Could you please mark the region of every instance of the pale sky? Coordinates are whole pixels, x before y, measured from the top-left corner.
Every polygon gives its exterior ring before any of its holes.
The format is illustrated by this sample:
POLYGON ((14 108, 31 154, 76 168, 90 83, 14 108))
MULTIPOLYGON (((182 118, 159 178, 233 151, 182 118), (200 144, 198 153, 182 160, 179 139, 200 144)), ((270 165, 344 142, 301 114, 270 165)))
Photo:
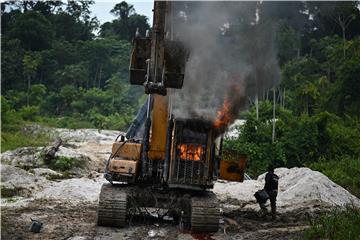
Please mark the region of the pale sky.
MULTIPOLYGON (((102 24, 108 21, 112 21, 116 17, 110 13, 110 11, 115 5, 116 4, 121 2, 122 1, 100 0, 95 0, 95 3, 91 6, 90 10, 91 10, 93 16, 97 16, 97 17, 101 24, 102 24)), ((127 1, 127 3, 133 5, 135 9, 136 13, 147 16, 148 17, 150 26, 152 25, 152 18, 153 0, 137 0, 133 1, 127 1)))

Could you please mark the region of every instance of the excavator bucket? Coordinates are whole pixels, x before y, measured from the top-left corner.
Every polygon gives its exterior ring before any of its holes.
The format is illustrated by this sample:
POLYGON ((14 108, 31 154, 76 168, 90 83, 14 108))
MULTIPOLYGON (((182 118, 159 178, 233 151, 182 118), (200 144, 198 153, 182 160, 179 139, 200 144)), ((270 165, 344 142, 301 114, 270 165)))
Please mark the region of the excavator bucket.
POLYGON ((164 61, 165 65, 164 78, 164 88, 172 88, 181 89, 183 85, 185 66, 186 61, 188 57, 188 54, 184 46, 181 42, 177 41, 165 41, 164 52, 164 61))
MULTIPOLYGON (((157 79, 147 79, 147 75, 149 71, 150 52, 151 46, 150 47, 151 42, 150 38, 135 38, 134 41, 134 45, 131 57, 129 71, 130 69, 130 83, 134 85, 144 85, 147 80, 153 83, 157 83, 162 84, 162 88, 172 88, 181 89, 183 85, 185 65, 185 61, 188 55, 184 47, 180 42, 167 40, 164 45, 164 59, 163 74, 157 76, 157 79)), ((152 93, 150 87, 149 93, 152 93)))
POLYGON ((130 83, 134 85, 143 85, 146 79, 147 67, 147 65, 146 60, 150 58, 150 38, 135 38, 133 44, 133 49, 131 55, 129 71, 130 73, 130 83))

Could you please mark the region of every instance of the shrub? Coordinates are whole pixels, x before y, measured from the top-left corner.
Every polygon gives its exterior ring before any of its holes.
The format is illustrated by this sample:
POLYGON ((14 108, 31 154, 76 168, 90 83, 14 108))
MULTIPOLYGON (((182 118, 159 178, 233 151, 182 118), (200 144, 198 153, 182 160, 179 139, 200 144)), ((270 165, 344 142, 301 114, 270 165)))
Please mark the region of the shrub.
POLYGON ((80 166, 80 162, 79 159, 70 157, 66 157, 62 156, 61 157, 57 157, 56 161, 55 161, 51 167, 52 168, 55 170, 66 171, 71 169, 74 167, 80 166))
POLYGON ((21 108, 19 112, 23 120, 27 121, 31 121, 35 120, 35 116, 37 116, 39 112, 39 107, 35 106, 25 106, 21 108))
POLYGON ((310 239, 331 239, 335 240, 350 239, 359 239, 360 233, 360 209, 353 206, 347 206, 345 210, 336 209, 329 213, 325 214, 314 220, 310 222, 311 227, 305 231, 305 238, 310 239))

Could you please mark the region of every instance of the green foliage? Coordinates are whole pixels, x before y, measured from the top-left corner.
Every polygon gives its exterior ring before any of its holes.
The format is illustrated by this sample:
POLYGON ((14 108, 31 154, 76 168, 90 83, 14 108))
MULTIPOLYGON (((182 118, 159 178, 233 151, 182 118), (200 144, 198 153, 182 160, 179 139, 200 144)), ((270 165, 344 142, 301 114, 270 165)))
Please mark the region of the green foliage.
MULTIPOLYGON (((19 123, 19 118, 18 113, 16 113, 15 109, 13 109, 10 103, 7 99, 2 96, 1 97, 1 121, 2 125, 13 125, 19 123)), ((1 127, 3 127, 2 129, 5 127, 3 126, 1 127)))
POLYGON ((24 55, 23 62, 23 71, 24 75, 30 78, 31 78, 35 77, 38 68, 42 61, 41 55, 37 52, 31 53, 33 52, 29 52, 24 55))
POLYGON ((278 32, 276 37, 276 41, 278 45, 278 51, 279 63, 282 64, 287 62, 291 60, 296 57, 299 53, 301 45, 300 44, 300 40, 295 30, 290 26, 286 25, 282 25, 278 32))
POLYGON ((12 150, 20 147, 31 146, 35 147, 44 146, 48 144, 51 140, 50 136, 43 134, 39 134, 33 135, 23 131, 22 130, 28 120, 34 120, 37 118, 38 110, 38 106, 23 107, 18 111, 12 108, 11 104, 1 95, 1 120, 2 124, 1 141, 1 151, 3 152, 8 150, 12 150))
POLYGON ((14 39, 19 39, 26 50, 40 50, 45 49, 49 47, 54 36, 54 30, 52 27, 51 23, 45 16, 38 12, 34 11, 28 11, 21 14, 17 17, 16 21, 12 22, 10 26, 11 28, 9 35, 14 39))
POLYGON ((45 134, 38 134, 35 136, 27 133, 23 133, 19 128, 20 127, 13 126, 12 131, 6 131, 2 130, 1 139, 1 152, 4 152, 8 150, 13 150, 20 147, 38 147, 45 146, 51 142, 51 137, 45 134), (15 132, 14 129, 19 129, 15 132))
MULTIPOLYGON (((9 11, 2 11, 2 46, 1 50, 2 84, 2 101, 3 105, 2 114, 3 129, 17 129, 25 121, 36 121, 46 125, 74 128, 90 127, 109 128, 113 129, 126 128, 139 105, 139 99, 142 95, 143 89, 129 86, 128 80, 128 65, 131 48, 130 37, 126 37, 121 40, 115 35, 95 39, 93 31, 97 26, 97 19, 91 18, 90 7, 93 1, 68 1, 67 3, 59 2, 29 2, 19 3, 13 2, 1 3, 3 8, 6 4, 9 11)), ((128 32, 130 28, 135 32, 136 27, 149 29, 146 17, 136 14, 129 4, 129 10, 123 23, 123 28, 118 30, 128 32), (133 15, 135 19, 142 17, 141 21, 130 20, 133 15)))
POLYGON ((51 164, 50 168, 55 169, 53 170, 67 171, 73 168, 74 167, 80 167, 82 163, 79 159, 75 158, 60 156, 62 157, 57 157, 53 164, 51 164))
POLYGON ((305 230, 305 239, 332 239, 336 240, 349 239, 359 239, 360 233, 360 209, 353 206, 347 206, 345 210, 340 209, 336 209, 329 213, 321 216, 315 220, 310 222, 311 226, 310 228, 305 230))
POLYGON ((19 110, 19 114, 23 120, 28 121, 33 121, 35 120, 35 116, 39 113, 39 107, 35 106, 24 106, 19 110))
POLYGON ((110 12, 121 19, 127 19, 131 13, 132 14, 134 12, 134 8, 133 5, 126 3, 128 2, 123 1, 120 3, 116 4, 112 10, 110 12))
POLYGON ((37 119, 37 122, 41 123, 43 125, 50 127, 68 128, 71 129, 91 128, 95 128, 95 127, 89 120, 84 117, 80 115, 73 115, 75 116, 55 117, 42 117, 37 119))
POLYGON ((81 63, 79 64, 74 64, 66 65, 64 69, 59 70, 55 72, 55 76, 58 82, 58 85, 61 86, 70 84, 80 87, 78 86, 83 86, 86 84, 89 75, 88 70, 84 64, 85 63, 81 63))
POLYGON ((22 79, 22 72, 18 70, 23 68, 23 57, 24 51, 21 46, 21 41, 18 39, 11 39, 1 36, 1 71, 2 75, 1 77, 2 91, 12 88, 15 88, 23 85, 23 82, 18 80, 22 79), (18 81, 14 81, 15 78, 18 81))
POLYGON ((134 9, 133 5, 129 4, 124 1, 120 3, 116 4, 110 12, 119 18, 111 22, 107 22, 101 25, 100 36, 103 37, 109 37, 114 36, 120 39, 125 40, 131 40, 134 38, 137 28, 142 36, 145 36, 146 30, 149 30, 150 28, 147 17, 146 16, 137 14, 134 9))
MULTIPOLYGON (((347 159, 357 159, 360 155, 360 126, 358 121, 349 117, 348 119, 342 119, 333 114, 325 112, 319 113, 313 116, 309 116, 305 114, 298 116, 293 115, 292 112, 281 107, 277 107, 276 116, 275 142, 272 144, 272 109, 271 102, 260 102, 259 109, 259 119, 256 120, 255 108, 251 108, 246 115, 247 122, 239 128, 240 134, 238 138, 225 141, 224 148, 235 150, 240 153, 248 154, 249 160, 247 170, 250 175, 255 176, 264 172, 270 163, 278 167, 282 166, 287 167, 304 166, 322 160, 326 160, 337 159, 343 157, 347 159)), ((357 185, 349 182, 340 182, 344 186, 355 186, 357 185)), ((355 173, 352 171, 343 173, 351 176, 355 173)))
POLYGON ((31 86, 30 91, 30 96, 29 104, 32 105, 37 106, 41 105, 44 101, 46 97, 47 93, 47 89, 45 85, 43 84, 35 84, 31 86))

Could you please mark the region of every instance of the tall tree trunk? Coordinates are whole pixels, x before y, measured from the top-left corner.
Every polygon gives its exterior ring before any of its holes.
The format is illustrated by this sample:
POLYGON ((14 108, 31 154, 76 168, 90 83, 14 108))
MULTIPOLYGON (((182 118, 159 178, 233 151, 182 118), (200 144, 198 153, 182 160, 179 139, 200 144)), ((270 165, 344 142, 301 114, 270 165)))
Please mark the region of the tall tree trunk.
POLYGON ((101 81, 102 69, 102 65, 100 65, 99 73, 98 82, 98 87, 99 89, 101 85, 101 81))
POLYGON ((97 77, 99 68, 96 68, 94 79, 93 83, 93 87, 96 87, 97 77))
POLYGON ((345 29, 346 31, 345 26, 340 27, 342 28, 342 32, 343 42, 343 57, 345 60, 346 53, 345 44, 346 46, 346 42, 345 29))
POLYGON ((27 82, 27 107, 29 107, 29 98, 31 83, 31 79, 28 75, 27 82))
POLYGON ((256 113, 256 120, 259 120, 259 107, 258 94, 256 94, 255 99, 256 113))
POLYGON ((309 103, 308 96, 306 96, 306 114, 309 115, 309 103))
POLYGON ((286 97, 285 91, 286 91, 284 87, 283 96, 283 108, 285 108, 285 95, 286 97))
POLYGON ((272 137, 272 143, 276 142, 275 141, 275 119, 276 115, 275 117, 276 103, 276 91, 274 86, 273 91, 273 122, 272 137))

